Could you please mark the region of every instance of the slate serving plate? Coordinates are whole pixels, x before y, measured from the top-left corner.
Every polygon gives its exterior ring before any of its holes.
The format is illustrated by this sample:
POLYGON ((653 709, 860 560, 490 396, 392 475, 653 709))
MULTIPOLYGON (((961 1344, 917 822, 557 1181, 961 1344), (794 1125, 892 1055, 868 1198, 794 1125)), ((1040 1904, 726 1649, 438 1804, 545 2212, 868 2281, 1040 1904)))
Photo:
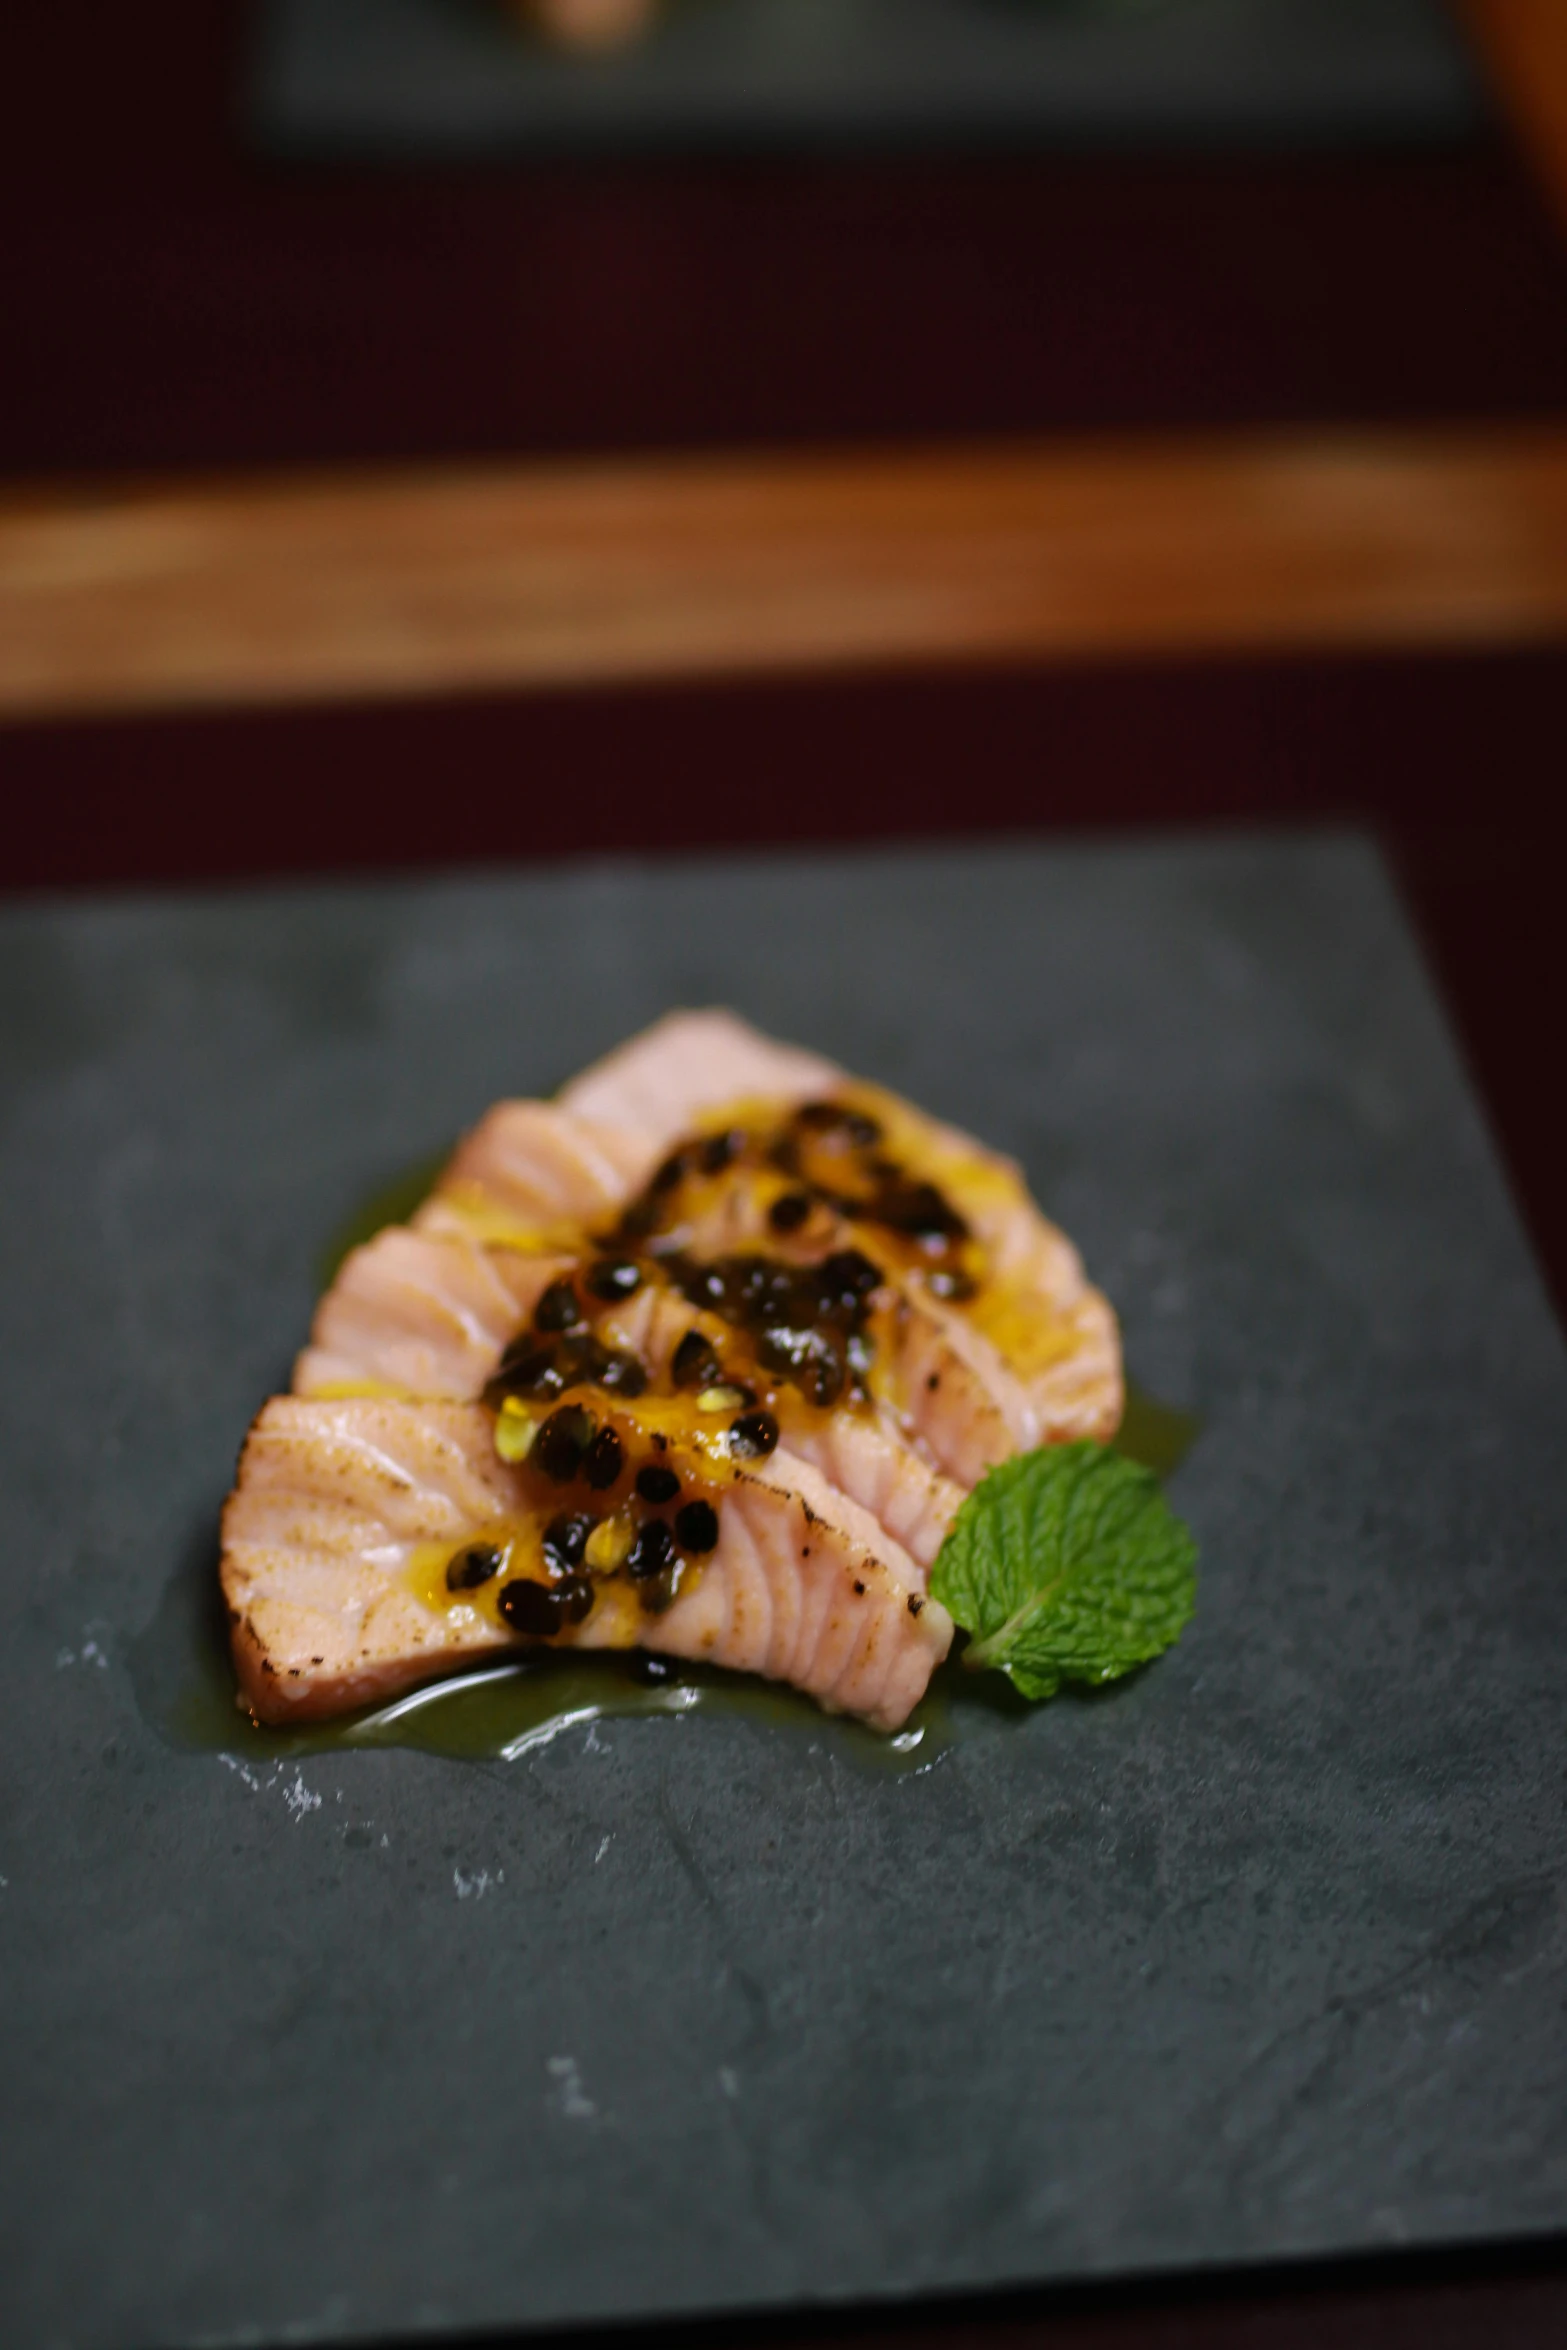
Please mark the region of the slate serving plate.
POLYGON ((308 2341, 879 2297, 1549 2231, 1567 2219, 1563 1765, 1567 1758, 1567 1364, 1482 1129, 1379 864, 1354 838, 788 859, 18 909, 0 920, 4 1350, 0 1491, 7 1702, 0 1728, 0 2337, 14 2350, 308 2341), (1174 1491, 1204 1544, 1200 1617, 1174 1654, 1110 1695, 976 1720, 922 1771, 875 1772, 826 1721, 631 1719, 581 1726, 510 1766, 378 1750, 288 1762, 170 1744, 140 1695, 150 1626, 211 1559, 211 1529, 245 1424, 305 1331, 322 1246, 363 1197, 506 1090, 541 1089, 670 1003, 726 1000, 1015 1150, 1121 1307, 1136 1374, 1204 1424, 1174 1491))
POLYGON ((1438 0, 1024 0, 679 0, 651 37, 613 58, 575 59, 525 39, 490 0, 270 0, 261 19, 250 100, 253 125, 268 143, 308 151, 464 154, 604 147, 765 146, 896 140, 1023 141, 1445 139, 1473 132, 1485 110, 1468 53, 1438 0))

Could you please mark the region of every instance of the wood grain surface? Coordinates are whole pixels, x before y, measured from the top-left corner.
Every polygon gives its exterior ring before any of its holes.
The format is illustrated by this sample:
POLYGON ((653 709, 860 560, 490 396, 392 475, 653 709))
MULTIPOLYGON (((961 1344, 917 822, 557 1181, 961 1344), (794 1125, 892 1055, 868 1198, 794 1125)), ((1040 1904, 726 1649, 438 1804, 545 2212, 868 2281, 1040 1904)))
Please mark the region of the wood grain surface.
POLYGON ((1452 433, 1067 442, 899 453, 500 465, 19 494, 0 502, 0 712, 22 717, 931 663, 1259 650, 1469 646, 1567 639, 1567 428, 1521 427, 1452 433))

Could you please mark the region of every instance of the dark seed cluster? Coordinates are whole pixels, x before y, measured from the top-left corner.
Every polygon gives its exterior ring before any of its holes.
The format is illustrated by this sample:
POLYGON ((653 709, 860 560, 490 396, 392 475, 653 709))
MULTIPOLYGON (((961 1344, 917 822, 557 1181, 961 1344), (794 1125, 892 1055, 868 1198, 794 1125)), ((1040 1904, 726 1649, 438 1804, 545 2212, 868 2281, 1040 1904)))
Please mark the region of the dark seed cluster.
MULTIPOLYGON (((836 1404, 847 1390, 858 1391, 871 1357, 866 1327, 871 1297, 881 1281, 880 1269, 858 1250, 837 1251, 817 1265, 798 1266, 757 1254, 726 1256, 705 1265, 678 1254, 661 1259, 661 1269, 688 1300, 748 1334, 761 1368, 798 1387, 809 1401, 823 1408, 836 1404)), ((680 1357, 688 1346, 694 1373, 697 1347, 705 1348, 716 1371, 717 1355, 698 1333, 689 1333, 675 1356, 675 1376, 679 1384, 712 1384, 711 1377, 683 1379, 680 1357)))
POLYGON ((929 1253, 944 1253, 969 1236, 966 1222, 934 1183, 909 1176, 903 1167, 879 1148, 884 1136, 876 1119, 831 1101, 804 1104, 775 1139, 769 1153, 772 1163, 849 1218, 878 1225, 915 1240, 929 1253))
MULTIPOLYGON (((545 1525, 540 1546, 547 1582, 520 1576, 503 1584, 496 1599, 500 1615, 512 1629, 531 1638, 547 1638, 584 1619, 594 1605, 596 1577, 618 1574, 630 1582, 647 1613, 663 1613, 679 1593, 683 1562, 711 1554, 720 1539, 719 1511, 709 1499, 686 1493, 676 1470, 660 1459, 632 1460, 622 1433, 580 1401, 562 1402, 539 1426, 526 1459, 526 1475, 555 1489, 562 1503, 545 1525), (647 1512, 636 1526, 628 1552, 615 1564, 594 1562, 591 1547, 596 1530, 628 1503, 647 1512)), ((498 1546, 479 1543, 455 1553, 446 1570, 447 1587, 453 1591, 477 1589, 502 1571, 506 1556, 498 1546)), ((749 1416, 766 1424, 760 1440, 743 1430, 737 1448, 748 1457, 777 1443, 777 1427, 765 1413, 749 1416)))
MULTIPOLYGON (((803 1233, 818 1205, 856 1223, 877 1227, 914 1246, 930 1266, 929 1283, 936 1295, 959 1302, 974 1295, 975 1284, 959 1258, 970 1231, 963 1216, 935 1183, 914 1175, 887 1152, 880 1121, 846 1104, 820 1100, 801 1105, 772 1136, 753 1139, 738 1130, 688 1142, 669 1154, 622 1218, 618 1236, 630 1251, 649 1251, 666 1266, 678 1236, 682 1189, 690 1178, 714 1175, 746 1157, 787 1177, 789 1185, 766 1210, 770 1229, 786 1240, 803 1233)), ((716 1297, 701 1299, 732 1321, 744 1321, 716 1297)), ((800 1382, 808 1394, 815 1385, 832 1386, 813 1374, 800 1382)), ((826 1404, 836 1400, 836 1390, 816 1398, 826 1404)))
MULTIPOLYGON (((561 1503, 541 1538, 547 1582, 520 1577, 503 1583, 496 1601, 504 1621, 527 1637, 547 1638, 584 1619, 594 1604, 594 1575, 621 1574, 651 1613, 673 1604, 684 1562, 711 1554, 719 1542, 719 1513, 710 1500, 684 1492, 659 1432, 646 1439, 654 1458, 630 1459, 625 1436, 566 1391, 594 1387, 631 1401, 645 1391, 650 1373, 635 1352, 606 1344, 592 1326, 597 1312, 632 1298, 649 1280, 665 1284, 744 1339, 733 1350, 755 1385, 723 1360, 728 1345, 693 1327, 682 1336, 669 1365, 674 1390, 729 1412, 727 1450, 736 1462, 765 1458, 779 1445, 779 1420, 757 1400, 764 1373, 824 1410, 864 1393, 873 1358, 870 1305, 885 1276, 869 1255, 852 1246, 807 1264, 759 1252, 728 1254, 705 1264, 682 1252, 679 1228, 685 1184, 746 1164, 786 1180, 766 1214, 779 1241, 808 1247, 808 1227, 820 1208, 915 1245, 932 1294, 958 1302, 973 1296, 976 1284, 961 1258, 969 1227, 942 1191, 889 1156, 880 1121, 844 1103, 804 1103, 770 1136, 732 1129, 684 1143, 667 1156, 592 1259, 550 1282, 483 1393, 495 1411, 510 1398, 551 1406, 526 1455, 527 1474, 553 1489, 561 1503), (618 1533, 619 1564, 595 1566, 594 1531, 630 1502, 635 1533, 618 1533)), ((504 1551, 481 1542, 456 1553, 445 1571, 450 1590, 475 1590, 503 1573, 504 1551)))
MULTIPOLYGON (((629 1399, 641 1394, 647 1385, 647 1370, 634 1352, 605 1346, 589 1329, 564 1329, 557 1335, 541 1333, 536 1323, 511 1343, 484 1391, 484 1400, 494 1409, 508 1396, 546 1402, 579 1384, 592 1384, 629 1399)), ((540 1310, 558 1289, 568 1285, 559 1282, 546 1291, 540 1310)))

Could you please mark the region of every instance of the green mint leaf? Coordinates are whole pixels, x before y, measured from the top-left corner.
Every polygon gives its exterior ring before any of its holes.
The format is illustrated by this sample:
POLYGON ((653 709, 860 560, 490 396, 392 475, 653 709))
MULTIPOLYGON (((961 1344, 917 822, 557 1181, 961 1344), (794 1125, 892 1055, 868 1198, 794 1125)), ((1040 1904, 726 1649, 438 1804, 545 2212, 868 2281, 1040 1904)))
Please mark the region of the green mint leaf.
POLYGON ((1173 1644, 1194 1612, 1196 1547, 1188 1528, 1169 1509, 1151 1472, 1097 1442, 1049 1446, 1011 1459, 989 1473, 964 1502, 935 1562, 929 1588, 971 1637, 964 1664, 1002 1669, 1026 1698, 1047 1699, 1066 1681, 1104 1684, 1151 1660, 1173 1644))

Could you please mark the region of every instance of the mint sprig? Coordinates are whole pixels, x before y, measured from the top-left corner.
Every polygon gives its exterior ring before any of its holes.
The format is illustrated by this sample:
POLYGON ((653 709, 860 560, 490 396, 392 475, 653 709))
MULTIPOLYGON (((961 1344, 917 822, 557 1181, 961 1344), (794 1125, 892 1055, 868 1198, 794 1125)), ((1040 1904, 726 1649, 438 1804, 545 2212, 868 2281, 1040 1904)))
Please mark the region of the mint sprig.
POLYGON ((966 1667, 1001 1669, 1029 1699, 1051 1698, 1065 1681, 1103 1685, 1158 1656, 1176 1640, 1194 1611, 1196 1545, 1188 1529, 1169 1509, 1151 1472, 1096 1442, 1045 1447, 1011 1459, 987 1474, 961 1507, 932 1570, 930 1589, 971 1637, 962 1659, 966 1667))

